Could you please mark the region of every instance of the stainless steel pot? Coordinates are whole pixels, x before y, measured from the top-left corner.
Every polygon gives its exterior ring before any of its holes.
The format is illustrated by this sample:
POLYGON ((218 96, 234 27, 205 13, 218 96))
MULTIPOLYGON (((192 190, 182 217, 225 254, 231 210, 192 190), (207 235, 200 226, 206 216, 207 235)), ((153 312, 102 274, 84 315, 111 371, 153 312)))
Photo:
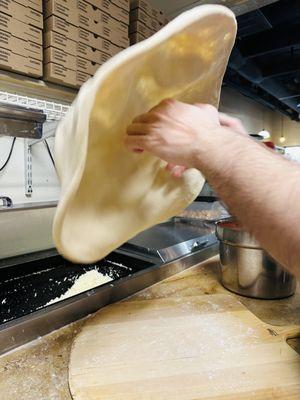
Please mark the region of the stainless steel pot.
POLYGON ((220 242, 219 246, 222 277, 222 283, 224 287, 236 293, 249 297, 264 299, 278 299, 287 297, 294 294, 296 286, 296 278, 288 272, 265 251, 260 246, 258 242, 248 233, 240 229, 235 223, 229 222, 221 222, 217 224, 216 231, 217 236, 220 242))

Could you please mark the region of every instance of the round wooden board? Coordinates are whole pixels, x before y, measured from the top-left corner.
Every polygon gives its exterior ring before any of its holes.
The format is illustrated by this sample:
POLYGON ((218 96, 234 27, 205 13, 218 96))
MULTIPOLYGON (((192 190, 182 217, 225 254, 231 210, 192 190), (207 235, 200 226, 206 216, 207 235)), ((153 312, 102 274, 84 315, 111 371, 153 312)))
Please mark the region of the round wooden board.
POLYGON ((272 398, 273 394, 283 394, 280 398, 291 399, 300 394, 299 378, 300 374, 300 356, 286 344, 285 340, 266 324, 265 325, 233 297, 229 295, 218 294, 164 299, 125 301, 112 305, 101 310, 87 322, 73 344, 69 368, 69 385, 74 400, 158 400, 233 399, 261 399, 272 398))

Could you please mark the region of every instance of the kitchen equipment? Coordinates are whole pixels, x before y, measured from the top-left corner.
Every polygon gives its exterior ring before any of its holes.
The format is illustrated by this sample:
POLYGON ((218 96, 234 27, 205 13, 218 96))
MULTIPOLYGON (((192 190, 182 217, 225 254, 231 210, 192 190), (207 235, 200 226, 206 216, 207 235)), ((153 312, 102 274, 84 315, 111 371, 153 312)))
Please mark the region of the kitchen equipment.
POLYGON ((204 223, 194 226, 174 220, 170 220, 155 226, 142 232, 124 244, 121 248, 128 252, 145 259, 149 259, 153 262, 169 262, 175 259, 217 243, 214 231, 214 224, 207 226, 204 223))
POLYGON ((98 399, 109 400, 156 399, 196 400, 287 399, 299 399, 300 388, 299 381, 300 357, 286 342, 286 336, 299 334, 299 327, 284 327, 284 334, 279 328, 263 323, 240 303, 234 296, 221 294, 198 295, 193 283, 200 279, 194 268, 188 273, 181 274, 172 280, 156 285, 155 290, 150 290, 105 308, 86 321, 72 346, 69 368, 69 386, 74 400, 98 399))
MULTIPOLYGON (((217 254, 217 240, 214 234, 214 227, 202 229, 193 227, 191 229, 185 224, 167 224, 158 225, 144 232, 109 255, 95 264, 87 265, 76 265, 65 260, 53 249, 38 252, 19 255, 1 259, 1 253, 6 254, 5 244, 10 247, 10 253, 19 251, 4 240, 0 252, 0 354, 5 352, 81 318, 108 304, 124 298, 140 290, 217 254), (71 287, 77 277, 92 269, 96 269, 105 275, 109 275, 113 279, 107 283, 47 306, 49 301, 62 295, 71 287)), ((1 219, 10 216, 12 226, 19 221, 17 209, 15 211, 0 213, 1 219)), ((39 241, 35 237, 35 246, 44 245, 43 241, 39 241)), ((25 212, 30 214, 30 210, 21 208, 19 212, 25 212)), ((34 212, 41 212, 52 208, 42 208, 34 212)), ((37 223, 36 232, 40 229, 37 223)), ((42 225, 46 223, 40 219, 42 225)), ((23 233, 26 240, 25 229, 23 233)))
POLYGON ((8 104, 0 102, 0 135, 4 135, 16 137, 31 138, 35 138, 37 139, 42 137, 43 129, 43 124, 46 119, 46 115, 40 110, 30 108, 17 105, 8 104))
POLYGON ((224 287, 236 293, 249 297, 264 299, 278 299, 287 297, 294 294, 296 286, 296 278, 288 272, 264 250, 261 247, 254 237, 242 230, 236 222, 232 221, 218 222, 215 231, 220 242, 219 246, 222 277, 222 283, 224 287))

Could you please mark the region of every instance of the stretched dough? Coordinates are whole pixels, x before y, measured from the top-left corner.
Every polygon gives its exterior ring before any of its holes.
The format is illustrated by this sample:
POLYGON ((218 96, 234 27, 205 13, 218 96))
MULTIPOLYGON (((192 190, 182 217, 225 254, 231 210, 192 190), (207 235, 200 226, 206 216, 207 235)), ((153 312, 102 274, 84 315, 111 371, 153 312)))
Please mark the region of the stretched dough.
POLYGON ((141 231, 180 212, 195 198, 202 188, 204 180, 200 172, 192 169, 186 171, 181 179, 171 177, 165 169, 165 162, 149 154, 134 154, 127 151, 123 143, 127 126, 135 116, 145 112, 165 98, 175 98, 188 103, 202 102, 218 105, 221 85, 228 58, 235 39, 236 25, 234 14, 224 6, 207 5, 197 7, 180 15, 152 37, 123 51, 101 66, 93 78, 83 85, 67 116, 59 125, 56 136, 56 164, 61 183, 61 196, 54 220, 53 237, 58 250, 63 256, 75 262, 93 262, 100 259, 141 231))

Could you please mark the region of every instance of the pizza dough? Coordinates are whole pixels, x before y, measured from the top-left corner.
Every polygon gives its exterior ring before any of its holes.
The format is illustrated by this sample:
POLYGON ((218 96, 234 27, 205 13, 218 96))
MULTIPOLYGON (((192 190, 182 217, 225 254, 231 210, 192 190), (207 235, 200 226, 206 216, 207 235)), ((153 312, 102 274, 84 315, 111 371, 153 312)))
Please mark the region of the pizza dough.
POLYGON ((202 102, 218 106, 221 85, 228 58, 235 39, 236 25, 234 14, 224 6, 207 5, 197 7, 180 15, 152 37, 123 51, 101 66, 93 78, 83 85, 67 116, 59 125, 56 136, 56 164, 61 183, 61 196, 54 220, 53 237, 58 250, 65 257, 75 262, 89 263, 100 259, 141 231, 182 211, 199 193, 205 181, 199 171, 191 169, 186 171, 181 179, 173 178, 165 169, 165 162, 149 154, 135 154, 125 150, 124 141, 127 127, 135 116, 145 112, 165 98, 174 98, 189 103, 202 102))

